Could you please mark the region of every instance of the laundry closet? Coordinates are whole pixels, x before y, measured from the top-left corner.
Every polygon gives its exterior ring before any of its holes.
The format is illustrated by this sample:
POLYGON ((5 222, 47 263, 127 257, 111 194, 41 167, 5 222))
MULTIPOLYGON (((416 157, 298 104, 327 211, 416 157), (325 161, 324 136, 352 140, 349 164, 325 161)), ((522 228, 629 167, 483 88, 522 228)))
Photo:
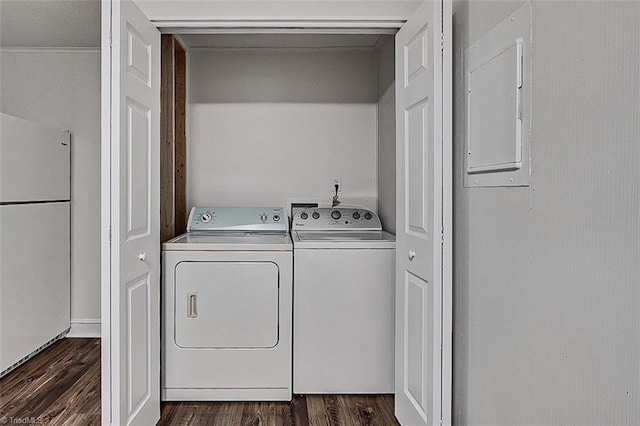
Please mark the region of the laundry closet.
MULTIPOLYGON (((166 400, 291 400, 293 394, 391 394, 394 390, 394 327, 395 237, 384 233, 377 216, 379 171, 384 170, 381 184, 390 203, 387 213, 395 211, 395 142, 393 93, 394 39, 391 34, 186 34, 176 38, 166 37, 177 59, 185 49, 186 180, 187 234, 163 243, 162 398, 166 400), (304 216, 295 215, 298 205, 334 208, 305 211, 304 216), (309 227, 329 234, 307 233, 309 227), (290 238, 287 215, 293 220, 290 238), (321 237, 319 247, 308 241, 321 237)), ((395 223, 395 214, 384 219, 395 223)), ((175 105, 183 102, 175 93, 175 105)))
MULTIPOLYGON (((160 243, 184 232, 190 207, 284 207, 291 203, 354 206, 350 211, 310 212, 311 219, 327 218, 328 225, 362 223, 368 231, 397 233, 402 256, 389 256, 391 267, 389 299, 396 299, 395 340, 389 337, 385 346, 396 362, 389 369, 389 377, 395 373, 395 387, 396 415, 406 425, 442 416, 450 381, 448 329, 450 325, 450 249, 441 233, 450 226, 450 156, 447 89, 450 76, 450 52, 444 53, 450 29, 448 3, 424 2, 413 13, 408 9, 397 15, 385 7, 367 16, 343 3, 343 11, 316 18, 286 21, 271 6, 261 12, 244 10, 220 22, 217 10, 204 16, 198 8, 152 15, 128 3, 105 4, 103 10, 103 42, 103 104, 103 154, 103 227, 109 238, 103 252, 103 291, 104 345, 103 417, 156 420, 160 386, 160 326, 153 318, 160 318, 160 243), (178 18, 195 12, 194 20, 178 18), (262 21, 253 13, 269 15, 262 21)), ((198 294, 189 290, 175 307, 164 305, 164 309, 186 309, 186 316, 198 316, 198 294)), ((272 209, 257 214, 263 224, 278 221, 286 212, 272 209)), ((198 222, 213 223, 217 212, 201 211, 198 222)), ((283 16, 301 16, 287 7, 283 16)), ((211 350, 195 344, 193 351, 211 350)))
MULTIPOLYGON (((182 130, 169 132, 162 149, 183 150, 176 155, 162 154, 168 159, 161 167, 162 180, 168 190, 161 198, 161 205, 166 202, 162 217, 163 241, 182 232, 191 206, 285 206, 289 203, 305 201, 329 205, 335 193, 333 178, 340 178, 338 198, 342 205, 354 205, 377 211, 385 229, 395 233, 395 151, 394 36, 388 31, 383 34, 309 34, 293 33, 239 34, 184 34, 175 37, 164 35, 163 63, 172 52, 167 43, 177 46, 174 55, 186 55, 186 70, 171 75, 179 80, 183 72, 186 85, 183 96, 178 91, 170 101, 179 106, 184 95, 185 133, 184 149, 174 136, 182 130)), ((179 112, 172 117, 176 125, 183 117, 179 112)))

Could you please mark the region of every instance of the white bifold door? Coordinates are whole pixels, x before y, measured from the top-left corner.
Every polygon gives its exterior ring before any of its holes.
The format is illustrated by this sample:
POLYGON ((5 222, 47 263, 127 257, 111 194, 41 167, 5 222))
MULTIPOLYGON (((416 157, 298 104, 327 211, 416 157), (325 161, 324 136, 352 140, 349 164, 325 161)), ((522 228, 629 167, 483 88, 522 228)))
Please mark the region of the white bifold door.
POLYGON ((451 18, 450 3, 438 1, 425 1, 396 35, 396 116, 397 194, 396 305, 395 415, 403 426, 450 424, 451 402, 451 256, 450 251, 451 227, 451 189, 450 92, 445 90, 449 85, 451 66, 448 48, 450 41, 449 23, 451 18))
POLYGON ((103 424, 124 425, 153 425, 160 419, 160 304, 159 177, 160 33, 132 1, 103 1, 102 16, 103 29, 102 52, 102 206, 102 308, 102 388, 103 424))

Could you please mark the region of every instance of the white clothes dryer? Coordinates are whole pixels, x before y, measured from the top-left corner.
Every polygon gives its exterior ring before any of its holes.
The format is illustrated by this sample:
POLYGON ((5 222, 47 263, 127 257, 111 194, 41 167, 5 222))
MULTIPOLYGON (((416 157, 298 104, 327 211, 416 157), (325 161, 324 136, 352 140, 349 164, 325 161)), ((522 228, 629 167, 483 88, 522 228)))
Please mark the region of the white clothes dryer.
POLYGON ((295 394, 322 393, 394 393, 394 388, 395 236, 383 231, 378 217, 374 212, 363 209, 341 208, 313 208, 296 212, 292 222, 292 236, 294 247, 294 321, 293 390, 295 394))
POLYGON ((288 220, 282 208, 198 208, 191 209, 188 225, 188 232, 163 244, 162 396, 164 400, 228 401, 233 400, 291 400, 292 304, 292 244, 288 231, 288 220))

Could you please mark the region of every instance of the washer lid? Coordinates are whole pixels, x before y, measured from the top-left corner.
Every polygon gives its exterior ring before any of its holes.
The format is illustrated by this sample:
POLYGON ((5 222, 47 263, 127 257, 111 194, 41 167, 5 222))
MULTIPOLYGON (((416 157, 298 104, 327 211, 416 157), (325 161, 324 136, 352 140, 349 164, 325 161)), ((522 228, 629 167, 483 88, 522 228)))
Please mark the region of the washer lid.
POLYGON ((365 248, 369 249, 390 248, 395 248, 395 236, 387 232, 381 231, 294 231, 293 236, 294 248, 320 248, 324 249, 331 248, 338 248, 342 249, 353 248, 365 248))
POLYGON ((199 232, 188 232, 168 241, 163 244, 163 250, 180 251, 290 251, 292 248, 292 242, 288 232, 277 232, 273 233, 263 232, 227 231, 220 232, 204 231, 199 232))

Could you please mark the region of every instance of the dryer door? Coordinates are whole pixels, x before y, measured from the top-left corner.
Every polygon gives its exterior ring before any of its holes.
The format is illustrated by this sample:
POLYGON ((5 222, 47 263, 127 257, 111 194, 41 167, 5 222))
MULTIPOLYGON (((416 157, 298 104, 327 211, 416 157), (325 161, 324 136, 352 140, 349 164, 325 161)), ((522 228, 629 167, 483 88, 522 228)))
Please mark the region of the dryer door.
POLYGON ((203 262, 185 261, 178 264, 175 269, 175 295, 174 299, 175 333, 174 337, 176 345, 183 348, 223 348, 227 349, 240 348, 273 348, 278 342, 279 273, 278 266, 272 262, 203 262))

